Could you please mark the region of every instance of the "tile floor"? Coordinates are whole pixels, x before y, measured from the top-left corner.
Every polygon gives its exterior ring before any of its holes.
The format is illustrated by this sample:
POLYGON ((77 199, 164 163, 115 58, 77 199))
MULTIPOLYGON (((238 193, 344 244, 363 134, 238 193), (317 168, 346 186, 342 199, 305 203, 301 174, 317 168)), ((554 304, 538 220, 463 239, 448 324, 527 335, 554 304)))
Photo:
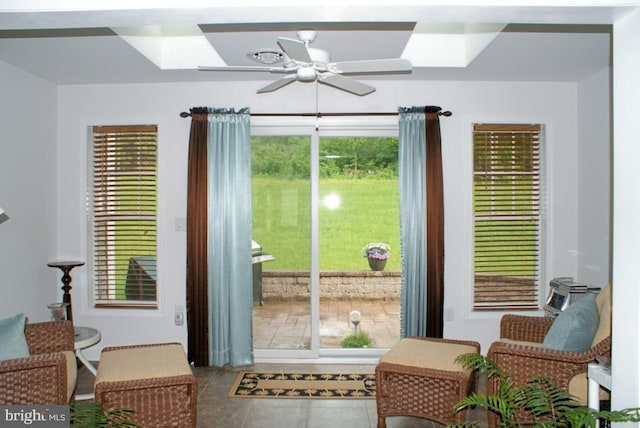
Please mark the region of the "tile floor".
MULTIPOLYGON (((198 428, 312 428, 317 427, 344 428, 374 428, 378 425, 375 399, 360 399, 356 400, 304 399, 229 398, 228 395, 240 370, 323 372, 335 371, 352 372, 374 372, 374 366, 370 365, 264 364, 256 364, 255 366, 238 368, 219 368, 201 367, 192 369, 199 386, 197 424, 198 428)), ((422 419, 407 417, 389 417, 386 424, 390 428, 438 428, 442 425, 422 419)), ((93 385, 93 378, 85 368, 79 370, 78 392, 91 392, 93 385)), ((475 420, 486 426, 486 413, 479 408, 468 411, 468 420, 475 420)), ((481 381, 480 389, 484 387, 481 381)))

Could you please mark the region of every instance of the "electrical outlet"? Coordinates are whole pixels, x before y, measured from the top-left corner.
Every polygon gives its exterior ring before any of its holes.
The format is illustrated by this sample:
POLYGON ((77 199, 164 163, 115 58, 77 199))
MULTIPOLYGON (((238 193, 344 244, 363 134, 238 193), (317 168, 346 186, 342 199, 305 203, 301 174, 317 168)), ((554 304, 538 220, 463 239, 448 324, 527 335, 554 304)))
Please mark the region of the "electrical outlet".
POLYGON ((175 312, 174 317, 174 322, 176 326, 182 326, 184 323, 184 313, 182 312, 175 312))
POLYGON ((178 231, 186 231, 186 218, 181 217, 177 217, 176 219, 175 217, 175 230, 178 231))
POLYGON ((449 307, 444 309, 444 321, 453 321, 454 319, 454 312, 453 308, 449 307))

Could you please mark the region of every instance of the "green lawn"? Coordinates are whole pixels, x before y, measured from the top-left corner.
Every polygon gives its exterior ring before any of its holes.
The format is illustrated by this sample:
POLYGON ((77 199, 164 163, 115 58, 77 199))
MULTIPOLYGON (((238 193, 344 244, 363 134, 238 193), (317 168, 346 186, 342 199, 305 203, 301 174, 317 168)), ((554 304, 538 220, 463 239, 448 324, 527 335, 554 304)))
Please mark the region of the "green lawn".
MULTIPOLYGON (((322 178, 320 186, 320 202, 329 194, 334 193, 340 197, 340 207, 332 210, 320 203, 320 270, 369 270, 367 262, 361 254, 362 247, 370 242, 384 242, 391 245, 391 254, 386 269, 400 270, 400 255, 398 181, 393 179, 362 179, 322 178)), ((262 246, 264 251, 273 254, 277 260, 264 264, 264 270, 306 270, 310 268, 310 194, 309 181, 300 179, 289 180, 271 177, 253 177, 253 236, 262 246)))

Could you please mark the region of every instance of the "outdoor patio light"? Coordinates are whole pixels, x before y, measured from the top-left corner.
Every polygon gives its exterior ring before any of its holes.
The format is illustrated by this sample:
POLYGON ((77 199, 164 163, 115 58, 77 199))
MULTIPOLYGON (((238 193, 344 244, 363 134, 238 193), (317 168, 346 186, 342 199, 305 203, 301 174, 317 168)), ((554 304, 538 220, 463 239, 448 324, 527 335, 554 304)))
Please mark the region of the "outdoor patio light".
POLYGON ((355 310, 351 312, 349 316, 352 323, 353 323, 355 330, 356 334, 357 333, 359 324, 361 319, 361 315, 359 311, 355 310))

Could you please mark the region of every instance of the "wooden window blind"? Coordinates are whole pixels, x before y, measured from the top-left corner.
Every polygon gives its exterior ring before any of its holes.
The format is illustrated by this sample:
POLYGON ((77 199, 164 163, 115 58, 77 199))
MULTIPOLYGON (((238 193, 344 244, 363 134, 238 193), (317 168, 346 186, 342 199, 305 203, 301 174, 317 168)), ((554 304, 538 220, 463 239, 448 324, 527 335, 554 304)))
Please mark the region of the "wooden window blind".
POLYGON ((92 218, 94 295, 94 306, 101 307, 157 308, 156 257, 157 173, 157 159, 158 145, 157 126, 149 125, 128 126, 97 126, 92 128, 93 154, 93 173, 91 214, 92 218))
POLYGON ((539 308, 540 230, 541 219, 540 204, 541 187, 540 172, 540 125, 476 124, 473 133, 474 185, 474 305, 474 310, 534 310, 539 308))

